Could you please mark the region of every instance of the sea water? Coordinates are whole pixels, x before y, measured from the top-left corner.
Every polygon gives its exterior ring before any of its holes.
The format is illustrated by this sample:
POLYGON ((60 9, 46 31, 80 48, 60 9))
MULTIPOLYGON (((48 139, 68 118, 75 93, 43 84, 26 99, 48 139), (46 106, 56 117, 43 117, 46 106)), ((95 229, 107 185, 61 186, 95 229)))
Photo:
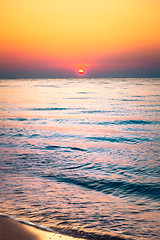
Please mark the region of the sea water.
POLYGON ((160 120, 160 79, 105 79, 24 79, 0 80, 0 154, 0 169, 1 185, 0 212, 38 225, 42 225, 54 230, 92 239, 107 239, 107 235, 138 239, 159 239, 160 216, 159 211, 160 188, 159 184, 160 176, 159 160, 160 120))

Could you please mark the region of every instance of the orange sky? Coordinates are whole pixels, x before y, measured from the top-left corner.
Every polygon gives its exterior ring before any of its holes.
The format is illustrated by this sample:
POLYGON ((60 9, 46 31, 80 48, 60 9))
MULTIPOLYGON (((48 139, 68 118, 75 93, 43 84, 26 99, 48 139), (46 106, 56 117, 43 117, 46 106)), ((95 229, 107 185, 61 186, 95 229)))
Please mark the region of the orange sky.
POLYGON ((158 76, 160 72, 159 68, 160 64, 160 0, 65 0, 1 0, 0 6, 0 77, 19 75, 23 77, 31 76, 54 77, 61 77, 65 76, 72 77, 77 76, 77 68, 82 67, 86 70, 86 76, 99 76, 106 77, 111 75, 115 76, 128 75, 140 74, 147 77, 147 74, 158 76))

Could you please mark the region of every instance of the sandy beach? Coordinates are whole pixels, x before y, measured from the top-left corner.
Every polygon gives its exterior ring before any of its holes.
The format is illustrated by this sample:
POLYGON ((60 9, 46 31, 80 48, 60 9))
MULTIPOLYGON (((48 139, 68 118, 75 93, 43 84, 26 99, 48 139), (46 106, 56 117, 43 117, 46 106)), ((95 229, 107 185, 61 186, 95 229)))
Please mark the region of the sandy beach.
POLYGON ((75 238, 59 234, 51 232, 41 230, 37 228, 21 223, 17 222, 10 218, 2 216, 0 216, 0 240, 42 240, 77 240, 80 238, 75 238))

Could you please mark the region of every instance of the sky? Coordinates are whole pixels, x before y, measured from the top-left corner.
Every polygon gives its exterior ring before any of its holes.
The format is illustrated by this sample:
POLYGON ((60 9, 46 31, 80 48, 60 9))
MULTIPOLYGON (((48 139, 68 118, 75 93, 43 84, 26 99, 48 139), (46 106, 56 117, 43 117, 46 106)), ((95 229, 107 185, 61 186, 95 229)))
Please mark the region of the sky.
POLYGON ((79 77, 78 69, 82 68, 84 72, 80 77, 160 77, 160 0, 0 0, 0 78, 50 78, 79 77))

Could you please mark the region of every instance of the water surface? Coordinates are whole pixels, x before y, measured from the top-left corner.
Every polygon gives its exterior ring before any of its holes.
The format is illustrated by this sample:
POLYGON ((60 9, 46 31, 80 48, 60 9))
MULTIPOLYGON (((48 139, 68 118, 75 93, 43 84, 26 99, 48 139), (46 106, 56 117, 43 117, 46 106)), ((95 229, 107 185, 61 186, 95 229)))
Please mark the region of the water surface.
POLYGON ((160 79, 36 79, 14 80, 0 80, 0 122, 1 128, 0 135, 1 141, 0 145, 1 159, 0 165, 1 187, 1 212, 25 220, 70 234, 74 233, 81 237, 96 234, 96 239, 106 239, 105 234, 136 239, 158 239, 159 235, 160 204, 159 170, 160 104, 160 79))

